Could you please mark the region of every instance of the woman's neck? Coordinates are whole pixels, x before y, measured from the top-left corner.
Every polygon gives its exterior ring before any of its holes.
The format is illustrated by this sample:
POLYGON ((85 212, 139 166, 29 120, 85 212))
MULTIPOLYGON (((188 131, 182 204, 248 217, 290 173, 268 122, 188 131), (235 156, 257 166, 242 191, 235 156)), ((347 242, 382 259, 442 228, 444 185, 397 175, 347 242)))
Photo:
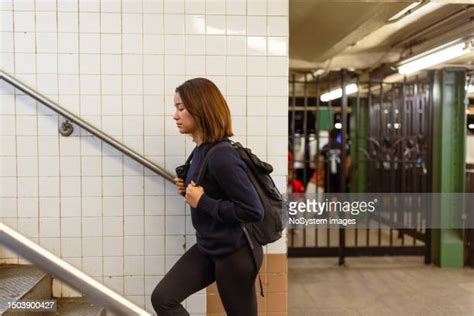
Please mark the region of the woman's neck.
POLYGON ((192 136, 193 140, 196 144, 198 146, 202 144, 202 138, 200 134, 200 133, 195 132, 197 133, 193 133, 192 136))

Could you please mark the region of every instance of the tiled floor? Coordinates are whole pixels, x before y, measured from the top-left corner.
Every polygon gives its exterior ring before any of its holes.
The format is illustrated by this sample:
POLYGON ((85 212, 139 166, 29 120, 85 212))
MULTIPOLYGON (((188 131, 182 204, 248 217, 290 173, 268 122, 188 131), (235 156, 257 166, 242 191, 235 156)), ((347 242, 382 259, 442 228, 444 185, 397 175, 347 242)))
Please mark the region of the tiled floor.
POLYGON ((288 275, 289 289, 289 316, 338 315, 427 315, 474 315, 474 269, 441 269, 434 266, 424 266, 422 257, 384 257, 382 258, 347 258, 345 267, 340 268, 337 264, 337 258, 290 258, 288 275))

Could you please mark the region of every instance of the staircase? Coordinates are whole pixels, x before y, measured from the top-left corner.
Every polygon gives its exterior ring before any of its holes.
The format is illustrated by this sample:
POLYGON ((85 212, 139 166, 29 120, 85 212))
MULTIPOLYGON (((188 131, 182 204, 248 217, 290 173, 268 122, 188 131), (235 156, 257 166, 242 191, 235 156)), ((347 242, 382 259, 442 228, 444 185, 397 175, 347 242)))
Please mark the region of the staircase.
POLYGON ((78 316, 86 315, 95 316, 106 316, 105 309, 94 304, 84 297, 64 298, 52 298, 52 276, 42 271, 31 265, 7 264, 0 264, 0 315, 10 315, 15 316, 34 315, 38 316, 43 315, 54 315, 54 313, 42 312, 28 312, 8 311, 8 302, 15 302, 33 300, 57 300, 57 309, 55 315, 78 316))

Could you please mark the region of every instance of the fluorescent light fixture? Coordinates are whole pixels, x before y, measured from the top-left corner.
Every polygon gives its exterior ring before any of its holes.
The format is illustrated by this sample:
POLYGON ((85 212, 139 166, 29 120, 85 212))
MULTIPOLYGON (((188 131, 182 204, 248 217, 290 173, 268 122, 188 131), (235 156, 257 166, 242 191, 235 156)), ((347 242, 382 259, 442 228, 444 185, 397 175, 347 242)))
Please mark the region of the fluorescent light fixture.
POLYGON ((411 13, 411 10, 415 9, 417 7, 422 4, 423 1, 416 1, 406 7, 390 18, 389 19, 388 21, 390 22, 398 20, 403 17, 411 13))
POLYGON ((342 129, 342 123, 338 122, 337 123, 336 122, 334 126, 335 128, 336 129, 342 129))
POLYGON ((470 129, 474 129, 474 124, 473 123, 469 123, 471 124, 468 124, 468 128, 470 129))
MULTIPOLYGON (((327 102, 331 100, 337 99, 342 97, 342 88, 339 88, 323 94, 321 95, 320 100, 323 102, 327 102)), ((346 96, 357 92, 358 90, 358 86, 354 83, 350 84, 345 87, 346 96)))
POLYGON ((439 47, 414 57, 402 62, 398 68, 400 74, 407 75, 443 62, 463 55, 470 51, 469 46, 464 42, 455 41, 439 47))

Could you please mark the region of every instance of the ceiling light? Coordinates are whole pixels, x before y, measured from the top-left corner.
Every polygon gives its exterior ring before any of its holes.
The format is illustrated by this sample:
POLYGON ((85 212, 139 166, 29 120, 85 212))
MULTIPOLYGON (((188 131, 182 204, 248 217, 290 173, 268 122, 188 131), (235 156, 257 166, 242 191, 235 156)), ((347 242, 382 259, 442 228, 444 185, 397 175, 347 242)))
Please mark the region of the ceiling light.
POLYGON ((469 46, 466 42, 459 42, 459 40, 444 45, 413 57, 402 62, 400 64, 398 68, 398 72, 405 75, 410 74, 415 72, 441 63, 448 60, 464 55, 470 51, 469 46))
MULTIPOLYGON (((342 97, 342 88, 339 88, 323 94, 321 95, 320 100, 323 102, 327 102, 331 100, 337 99, 342 97)), ((355 84, 353 83, 348 85, 345 88, 346 95, 349 95, 357 92, 359 87, 355 84)))
POLYGON ((417 7, 422 4, 423 1, 417 1, 409 5, 390 18, 389 19, 388 21, 391 22, 398 20, 408 15, 417 7))
POLYGON ((342 123, 338 122, 337 123, 336 122, 334 126, 335 128, 336 129, 342 129, 342 123))
POLYGON ((467 91, 468 94, 473 93, 474 93, 474 85, 469 85, 467 91))

